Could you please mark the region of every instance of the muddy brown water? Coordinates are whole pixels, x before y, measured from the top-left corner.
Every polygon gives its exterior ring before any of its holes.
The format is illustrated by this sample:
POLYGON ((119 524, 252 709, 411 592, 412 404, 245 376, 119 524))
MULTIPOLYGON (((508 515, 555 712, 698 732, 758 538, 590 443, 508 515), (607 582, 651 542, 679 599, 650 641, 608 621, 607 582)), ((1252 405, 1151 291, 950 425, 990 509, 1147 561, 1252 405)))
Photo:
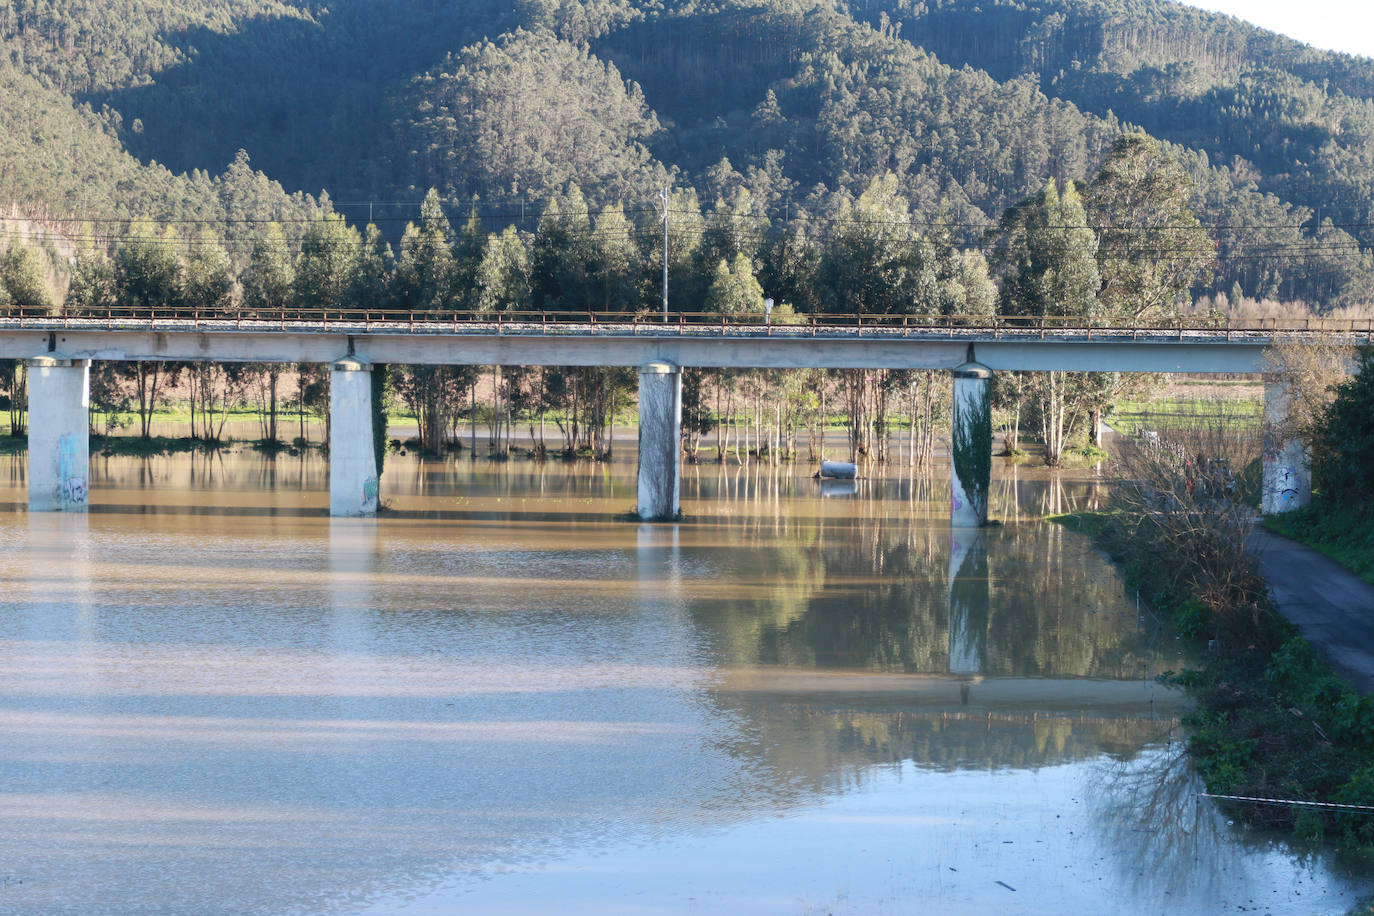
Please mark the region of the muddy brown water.
POLYGON ((327 468, 319 458, 237 453, 150 459, 95 458, 89 516, 27 515, 21 458, 0 467, 0 913, 418 913, 675 912, 780 913, 1343 912, 1372 887, 1358 864, 1241 829, 1203 800, 1181 745, 1185 700, 1153 679, 1183 662, 1109 564, 1082 539, 1038 519, 1102 499, 1104 483, 998 468, 991 509, 1005 524, 980 532, 950 532, 944 480, 892 474, 824 489, 801 468, 693 466, 684 472, 682 524, 640 525, 624 518, 635 500, 632 455, 607 465, 390 458, 382 490, 390 511, 375 521, 327 519, 327 468))

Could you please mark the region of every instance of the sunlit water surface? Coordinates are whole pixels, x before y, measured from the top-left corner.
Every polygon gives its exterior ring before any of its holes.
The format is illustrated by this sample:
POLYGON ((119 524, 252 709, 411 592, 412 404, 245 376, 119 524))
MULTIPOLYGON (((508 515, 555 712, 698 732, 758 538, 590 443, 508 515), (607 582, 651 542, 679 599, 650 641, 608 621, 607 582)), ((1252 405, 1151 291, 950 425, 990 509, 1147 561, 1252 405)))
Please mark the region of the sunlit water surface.
POLYGON ((992 510, 1004 526, 950 534, 944 481, 893 477, 823 488, 800 469, 688 467, 682 525, 638 525, 624 517, 634 502, 633 463, 605 466, 390 459, 382 493, 391 511, 376 521, 326 519, 327 469, 317 457, 96 458, 90 516, 25 514, 22 458, 0 466, 0 578, 0 913, 702 912, 773 913, 1343 913, 1372 888, 1355 864, 1244 832, 1203 801, 1179 741, 1185 700, 1152 680, 1181 661, 1107 563, 1080 538, 1037 519, 1101 499, 1101 487, 998 469, 992 510))

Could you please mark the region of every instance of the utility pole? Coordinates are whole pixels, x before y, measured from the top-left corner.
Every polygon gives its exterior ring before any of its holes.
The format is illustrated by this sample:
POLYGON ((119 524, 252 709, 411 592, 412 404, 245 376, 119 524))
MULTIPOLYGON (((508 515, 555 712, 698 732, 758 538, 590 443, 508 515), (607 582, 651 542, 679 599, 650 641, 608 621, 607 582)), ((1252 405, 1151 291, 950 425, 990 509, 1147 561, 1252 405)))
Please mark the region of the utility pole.
POLYGON ((663 319, 664 323, 668 323, 668 263, 669 259, 668 236, 668 222, 669 188, 665 186, 662 191, 663 215, 663 274, 662 289, 663 319))

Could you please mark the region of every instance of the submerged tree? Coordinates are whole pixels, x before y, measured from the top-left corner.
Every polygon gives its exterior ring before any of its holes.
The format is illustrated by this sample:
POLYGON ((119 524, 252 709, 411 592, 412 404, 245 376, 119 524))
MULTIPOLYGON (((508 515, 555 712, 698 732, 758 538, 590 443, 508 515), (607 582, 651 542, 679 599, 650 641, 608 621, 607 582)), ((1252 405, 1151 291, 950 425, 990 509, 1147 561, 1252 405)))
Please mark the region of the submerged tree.
MULTIPOLYGON (((1053 320, 1060 317, 1091 318, 1101 310, 1097 296, 1100 280, 1096 261, 1097 239, 1086 221, 1082 201, 1072 181, 1067 182, 1062 195, 1052 178, 1038 196, 1007 211, 1000 229, 998 252, 1005 273, 999 304, 1002 314, 1053 320)), ((1039 420, 1048 465, 1059 465, 1066 445, 1086 410, 1084 381, 1069 373, 1046 372, 1032 380, 1033 393, 1030 399, 1039 420)))

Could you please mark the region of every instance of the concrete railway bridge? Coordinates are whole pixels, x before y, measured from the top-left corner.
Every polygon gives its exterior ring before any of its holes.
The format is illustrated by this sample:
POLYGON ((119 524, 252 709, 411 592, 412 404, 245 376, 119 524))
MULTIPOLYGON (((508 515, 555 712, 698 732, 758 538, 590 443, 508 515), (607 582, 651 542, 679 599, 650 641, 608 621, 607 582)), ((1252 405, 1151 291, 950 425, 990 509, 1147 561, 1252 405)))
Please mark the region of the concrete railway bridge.
MULTIPOLYGON (((1374 343, 1374 322, 1312 319, 1235 322, 1199 319, 1149 327, 1073 317, 823 316, 774 325, 751 317, 675 313, 669 316, 615 316, 565 312, 489 313, 441 312, 412 313, 290 309, 271 312, 203 313, 189 310, 111 311, 100 314, 18 311, 0 317, 0 358, 24 359, 29 369, 28 499, 30 512, 87 510, 89 367, 92 360, 305 362, 329 365, 331 382, 330 515, 367 516, 377 512, 378 483, 372 443, 371 367, 375 364, 630 366, 639 367, 639 450, 637 514, 645 520, 671 519, 679 514, 681 369, 687 367, 738 368, 920 369, 949 371, 954 391, 954 448, 991 448, 970 431, 990 429, 988 383, 994 371, 1121 371, 1187 373, 1262 373, 1265 351, 1282 343, 1321 341, 1351 344, 1374 343)), ((1311 489, 1302 447, 1265 436, 1264 510, 1281 511, 1302 505, 1311 489)), ((957 460, 951 462, 951 522, 958 527, 985 523, 988 480, 960 480, 957 460)), ((1265 427, 1282 420, 1289 398, 1273 380, 1265 386, 1265 427)))

